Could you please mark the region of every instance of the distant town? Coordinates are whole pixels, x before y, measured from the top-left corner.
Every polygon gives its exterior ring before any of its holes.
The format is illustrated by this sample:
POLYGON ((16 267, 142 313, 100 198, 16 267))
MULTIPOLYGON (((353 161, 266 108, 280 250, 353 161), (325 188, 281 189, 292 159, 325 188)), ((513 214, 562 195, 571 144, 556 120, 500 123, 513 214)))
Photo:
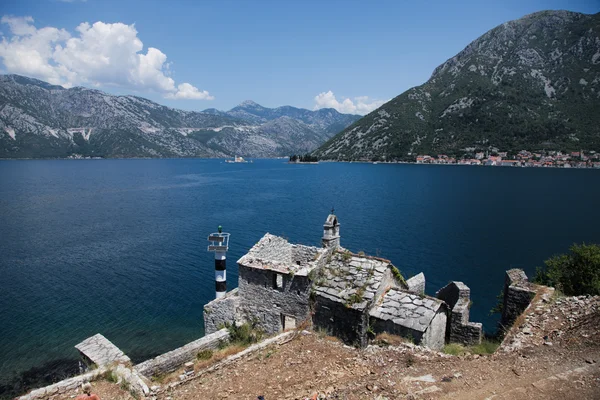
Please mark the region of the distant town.
POLYGON ((509 156, 508 152, 495 152, 491 154, 483 152, 476 152, 470 157, 459 159, 442 154, 436 156, 424 155, 418 155, 416 158, 416 163, 421 164, 448 164, 471 165, 498 166, 529 167, 548 167, 571 168, 600 168, 600 153, 593 151, 585 152, 582 150, 578 152, 545 151, 541 152, 531 152, 526 150, 522 150, 515 154, 509 156))

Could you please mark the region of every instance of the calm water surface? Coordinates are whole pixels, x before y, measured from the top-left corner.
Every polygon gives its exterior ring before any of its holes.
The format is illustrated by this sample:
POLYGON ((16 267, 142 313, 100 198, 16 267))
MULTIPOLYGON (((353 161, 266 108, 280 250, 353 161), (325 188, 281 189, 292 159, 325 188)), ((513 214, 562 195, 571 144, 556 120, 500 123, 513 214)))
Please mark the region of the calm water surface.
POLYGON ((266 232, 281 235, 296 243, 319 245, 324 220, 333 205, 341 223, 342 246, 391 259, 407 277, 423 271, 427 280, 427 294, 431 294, 451 280, 461 280, 472 288, 471 320, 482 321, 489 332, 495 330, 495 319, 487 315, 502 287, 504 270, 515 267, 524 268, 529 275, 549 256, 566 250, 573 242, 600 242, 600 171, 483 167, 326 163, 315 165, 289 165, 280 160, 257 160, 252 164, 227 164, 220 160, 179 159, 158 160, 0 161, 0 378, 0 384, 19 378, 24 371, 61 359, 77 359, 74 344, 100 331, 137 362, 203 336, 202 306, 214 297, 213 255, 206 252, 206 236, 220 224, 232 235, 228 267, 228 288, 237 285, 236 261, 266 232))

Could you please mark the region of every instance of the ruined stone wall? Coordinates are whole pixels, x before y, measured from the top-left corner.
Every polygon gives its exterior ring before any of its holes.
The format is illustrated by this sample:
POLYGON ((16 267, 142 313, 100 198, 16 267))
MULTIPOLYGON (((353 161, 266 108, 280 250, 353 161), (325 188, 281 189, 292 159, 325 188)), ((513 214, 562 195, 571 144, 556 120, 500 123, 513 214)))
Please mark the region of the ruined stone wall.
POLYGON ((135 371, 147 377, 164 374, 175 370, 185 363, 195 359, 200 351, 210 349, 217 349, 220 344, 229 340, 229 331, 226 329, 222 329, 214 333, 203 337, 199 339, 167 353, 162 354, 154 358, 138 364, 134 368, 135 371))
POLYGON ((469 317, 470 313, 469 306, 470 300, 462 298, 455 305, 451 312, 450 321, 451 319, 450 330, 448 336, 449 342, 454 343, 460 343, 466 345, 472 345, 481 343, 483 333, 482 324, 480 323, 469 322, 469 317))
POLYGON ((463 282, 451 282, 436 293, 437 298, 441 299, 448 304, 451 310, 447 323, 446 338, 449 342, 470 345, 481 343, 483 332, 482 323, 477 323, 469 322, 470 306, 470 290, 463 282))
POLYGON ((255 320, 260 328, 268 334, 276 333, 283 329, 282 314, 296 319, 296 325, 309 318, 310 311, 309 306, 310 284, 307 276, 280 274, 280 280, 277 279, 277 273, 269 270, 250 268, 239 265, 239 283, 240 311, 248 321, 255 320), (281 287, 275 287, 281 281, 281 287))
POLYGON ((238 288, 237 288, 227 293, 223 298, 216 299, 205 305, 203 314, 204 320, 205 334, 208 335, 213 333, 224 327, 227 324, 233 324, 238 318, 239 304, 240 298, 238 294, 238 288))
POLYGON ((455 305, 460 299, 470 299, 470 290, 464 283, 460 282, 451 282, 436 293, 436 297, 442 300, 447 303, 451 310, 455 305))
POLYGON ((445 344, 447 321, 447 317, 445 307, 442 307, 435 316, 431 322, 429 326, 423 335, 422 341, 422 345, 435 350, 441 350, 445 344))
POLYGON ((366 310, 357 310, 347 306, 342 303, 331 300, 317 294, 314 307, 313 322, 314 327, 326 330, 329 335, 336 336, 348 345, 356 345, 362 347, 367 346, 367 336, 368 316, 366 310))
POLYGON ((531 302, 536 293, 534 286, 529 282, 527 277, 523 270, 519 269, 513 269, 506 271, 505 277, 503 307, 501 321, 502 327, 507 328, 511 326, 519 315, 524 311, 531 302))

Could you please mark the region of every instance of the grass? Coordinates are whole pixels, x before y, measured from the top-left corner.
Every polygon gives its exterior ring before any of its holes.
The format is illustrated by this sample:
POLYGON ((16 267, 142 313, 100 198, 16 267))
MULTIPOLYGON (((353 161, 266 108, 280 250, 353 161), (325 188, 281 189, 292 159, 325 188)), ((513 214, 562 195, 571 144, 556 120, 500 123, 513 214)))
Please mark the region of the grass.
POLYGON ((111 369, 108 369, 104 374, 104 378, 109 382, 113 383, 117 383, 119 379, 116 373, 111 369))
POLYGON ((481 344, 475 345, 470 347, 472 353, 481 355, 492 354, 496 351, 500 344, 500 342, 488 340, 483 339, 485 340, 482 340, 481 344))
POLYGON ((487 339, 483 339, 481 343, 476 345, 469 346, 465 346, 461 344, 455 343, 450 343, 444 346, 442 350, 445 354, 453 355, 457 356, 462 355, 474 354, 483 355, 493 354, 499 346, 500 342, 492 340, 487 339))
POLYGON ((212 358, 213 356, 213 350, 209 349, 208 349, 200 351, 197 355, 197 359, 200 360, 208 360, 212 358))
POLYGON ((397 346, 404 343, 412 343, 412 340, 396 335, 391 334, 384 332, 377 335, 374 340, 374 344, 382 346, 397 346))
POLYGON ((391 266, 391 271, 395 279, 400 283, 404 285, 406 285, 406 283, 405 279, 398 268, 392 265, 391 266))
POLYGON ((198 359, 194 366, 194 370, 197 372, 232 355, 238 353, 248 347, 236 344, 231 345, 226 347, 212 352, 211 357, 206 359, 198 359))
POLYGON ((461 344, 455 343, 449 343, 444 346, 442 350, 443 353, 456 356, 461 355, 467 354, 466 347, 461 344))

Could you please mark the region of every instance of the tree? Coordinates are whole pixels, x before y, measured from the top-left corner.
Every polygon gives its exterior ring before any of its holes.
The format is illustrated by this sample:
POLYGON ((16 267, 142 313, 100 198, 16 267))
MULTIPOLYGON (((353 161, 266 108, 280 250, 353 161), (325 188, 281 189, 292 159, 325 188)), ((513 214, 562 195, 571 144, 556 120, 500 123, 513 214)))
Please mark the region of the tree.
POLYGON ((575 244, 570 247, 570 253, 555 256, 545 261, 545 266, 537 269, 536 275, 534 279, 536 283, 554 287, 561 291, 566 295, 600 295, 600 246, 595 244, 587 245, 584 243, 580 245, 575 244))

